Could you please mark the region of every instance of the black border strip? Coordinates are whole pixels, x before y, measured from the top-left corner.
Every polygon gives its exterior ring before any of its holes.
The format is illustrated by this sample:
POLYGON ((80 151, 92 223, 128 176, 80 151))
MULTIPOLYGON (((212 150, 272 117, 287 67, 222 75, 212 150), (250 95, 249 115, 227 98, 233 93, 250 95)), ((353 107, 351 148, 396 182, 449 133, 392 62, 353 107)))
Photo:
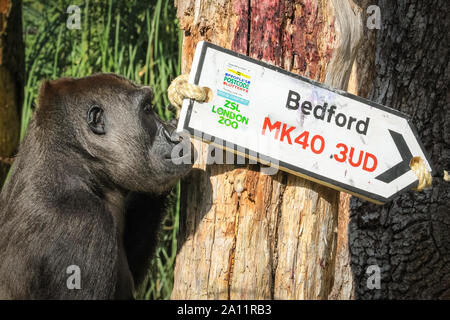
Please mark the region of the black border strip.
MULTIPOLYGON (((366 99, 341 90, 331 88, 322 83, 312 80, 258 60, 254 59, 242 54, 226 49, 205 41, 202 46, 201 54, 198 63, 197 70, 194 80, 194 84, 198 84, 200 79, 201 71, 202 71, 207 49, 209 48, 226 53, 288 76, 306 82, 310 84, 333 92, 400 117, 406 119, 416 139, 432 170, 431 174, 434 175, 435 170, 432 165, 428 155, 419 138, 417 131, 411 121, 409 116, 397 110, 382 105, 366 99)), ((307 179, 309 178, 317 182, 328 186, 335 189, 342 190, 351 194, 379 204, 383 204, 390 201, 398 195, 416 186, 418 181, 417 180, 388 198, 348 185, 295 166, 291 164, 276 160, 272 158, 249 149, 240 147, 245 150, 245 154, 248 158, 250 152, 258 155, 258 159, 265 162, 270 161, 277 164, 282 170, 287 169, 290 173, 298 175, 307 179)), ((194 101, 190 100, 183 127, 186 130, 193 136, 203 139, 203 136, 196 135, 195 133, 202 135, 206 133, 195 130, 189 126, 194 101)), ((211 140, 219 139, 211 135, 211 140)), ((224 146, 217 145, 223 149, 224 146)), ((237 150, 229 150, 236 152, 237 150)))

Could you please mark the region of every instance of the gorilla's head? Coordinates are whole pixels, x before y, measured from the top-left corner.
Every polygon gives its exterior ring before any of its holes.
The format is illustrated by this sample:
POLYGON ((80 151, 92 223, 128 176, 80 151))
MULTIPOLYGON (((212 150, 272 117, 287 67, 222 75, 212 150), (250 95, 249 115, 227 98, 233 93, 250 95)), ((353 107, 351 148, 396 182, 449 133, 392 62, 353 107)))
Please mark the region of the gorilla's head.
POLYGON ((49 128, 59 136, 61 142, 66 144, 59 147, 73 150, 87 159, 86 166, 106 184, 112 184, 126 190, 144 192, 163 192, 175 184, 177 180, 188 172, 192 166, 190 153, 184 155, 187 159, 180 164, 180 159, 172 159, 172 150, 176 146, 181 149, 191 150, 191 145, 187 138, 183 139, 175 132, 175 127, 161 120, 152 106, 153 90, 149 87, 137 85, 126 79, 113 74, 96 74, 88 77, 76 79, 66 78, 43 83, 40 93, 38 113, 42 114, 51 112, 52 116, 44 116, 48 123, 39 123, 40 116, 36 116, 36 125, 49 128))

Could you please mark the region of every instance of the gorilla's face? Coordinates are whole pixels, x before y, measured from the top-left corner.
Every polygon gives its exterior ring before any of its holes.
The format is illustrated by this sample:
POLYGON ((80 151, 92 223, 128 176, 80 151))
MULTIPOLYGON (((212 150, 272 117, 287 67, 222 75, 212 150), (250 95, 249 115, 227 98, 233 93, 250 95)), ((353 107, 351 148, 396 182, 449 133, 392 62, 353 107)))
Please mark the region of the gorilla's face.
POLYGON ((66 107, 76 109, 76 119, 71 120, 78 125, 74 128, 80 138, 82 147, 92 158, 93 167, 95 172, 99 172, 102 178, 126 190, 145 192, 162 192, 173 186, 177 180, 188 172, 192 166, 191 152, 184 154, 176 152, 178 159, 172 159, 173 148, 194 151, 188 139, 182 139, 175 131, 175 127, 161 120, 152 107, 152 88, 136 85, 124 78, 111 74, 98 74, 89 77, 72 80, 71 100, 66 107))

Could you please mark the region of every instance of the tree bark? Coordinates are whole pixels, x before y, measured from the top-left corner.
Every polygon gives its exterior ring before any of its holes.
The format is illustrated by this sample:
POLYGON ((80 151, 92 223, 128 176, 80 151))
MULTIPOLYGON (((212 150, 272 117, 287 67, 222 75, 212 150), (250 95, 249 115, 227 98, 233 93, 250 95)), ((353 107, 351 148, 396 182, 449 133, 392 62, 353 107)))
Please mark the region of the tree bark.
MULTIPOLYGON (((367 29, 366 24, 369 17, 366 9, 371 5, 377 5, 377 0, 358 0, 354 2, 361 8, 361 13, 363 24, 363 37, 354 62, 347 89, 348 92, 362 97, 367 98, 372 88, 375 75, 375 57, 377 29, 367 29)), ((351 267, 351 258, 349 250, 348 236, 349 216, 351 194, 350 195, 341 191, 338 215, 338 232, 334 282, 332 291, 329 296, 329 299, 340 300, 346 300, 355 299, 355 282, 351 267)))
POLYGON ((22 40, 21 0, 0 0, 0 189, 9 169, 11 161, 10 157, 16 152, 19 141, 20 127, 20 110, 22 102, 23 93, 24 59, 24 48, 22 40))
POLYGON ((431 158, 437 172, 434 178, 432 188, 421 193, 409 192, 400 196, 390 203, 380 207, 352 198, 350 204, 350 215, 348 244, 351 254, 351 276, 354 280, 355 297, 362 299, 450 299, 450 183, 443 181, 443 170, 448 170, 450 166, 450 97, 450 65, 449 61, 450 25, 450 2, 443 0, 422 1, 410 0, 399 1, 379 0, 382 17, 381 29, 377 33, 375 56, 375 75, 369 99, 397 109, 409 114, 418 130, 420 138, 431 158), (366 285, 369 275, 365 272, 370 265, 378 265, 381 270, 381 289, 371 289, 366 285))
MULTIPOLYGON (((271 176, 260 174, 259 165, 206 165, 208 145, 194 141, 200 160, 191 174, 182 184, 182 191, 179 244, 172 299, 327 299, 333 286, 339 192, 283 172, 271 176), (245 186, 240 196, 234 191, 234 183, 245 186)), ((342 0, 327 1, 323 0, 219 1, 177 1, 176 4, 181 27, 185 33, 183 45, 183 74, 189 71, 197 41, 205 40, 281 67, 341 89, 347 88, 352 66, 362 35, 361 10, 352 1, 342 0)))

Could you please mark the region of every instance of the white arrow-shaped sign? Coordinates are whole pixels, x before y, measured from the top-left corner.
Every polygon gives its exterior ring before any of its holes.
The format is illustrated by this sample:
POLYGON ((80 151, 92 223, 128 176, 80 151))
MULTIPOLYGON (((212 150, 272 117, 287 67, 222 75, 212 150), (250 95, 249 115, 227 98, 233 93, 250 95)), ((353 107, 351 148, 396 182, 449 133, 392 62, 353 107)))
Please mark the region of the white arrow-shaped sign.
POLYGON ((227 143, 226 148, 265 161, 269 159, 283 170, 378 203, 385 203, 399 193, 416 185, 418 179, 408 166, 412 157, 421 157, 428 169, 433 171, 428 158, 408 117, 398 111, 288 72, 284 70, 205 42, 200 42, 197 47, 190 75, 190 82, 211 89, 213 94, 211 101, 202 103, 185 100, 180 116, 178 131, 186 131, 197 138, 208 139, 218 144, 227 143))

